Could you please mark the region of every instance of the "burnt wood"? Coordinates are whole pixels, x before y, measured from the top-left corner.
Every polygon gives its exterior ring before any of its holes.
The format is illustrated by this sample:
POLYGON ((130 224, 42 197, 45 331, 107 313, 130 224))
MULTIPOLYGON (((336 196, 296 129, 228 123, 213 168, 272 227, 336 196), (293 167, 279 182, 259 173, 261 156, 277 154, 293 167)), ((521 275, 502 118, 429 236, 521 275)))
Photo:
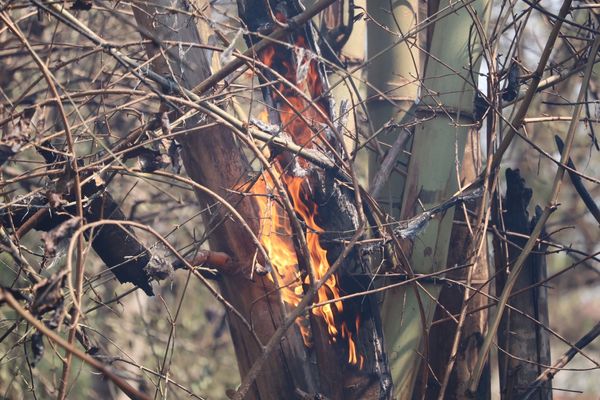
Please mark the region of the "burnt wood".
MULTIPOLYGON (((282 130, 281 134, 290 136, 297 144, 320 150, 324 156, 334 159, 343 154, 339 133, 335 131, 335 119, 334 104, 328 94, 328 85, 324 65, 317 60, 320 52, 311 24, 295 27, 285 40, 290 46, 273 44, 257 56, 264 63, 269 62, 268 68, 260 67, 259 79, 263 82, 278 82, 273 86, 263 85, 262 91, 269 113, 269 122, 282 130), (300 104, 301 109, 295 109, 300 115, 290 116, 290 99, 295 99, 294 105, 300 104), (305 66, 313 76, 301 76, 301 67, 305 66), (281 75, 297 87, 292 87, 281 80, 281 75), (299 89, 308 98, 309 102, 299 94, 299 89), (306 51, 318 57, 306 57, 306 51)), ((391 393, 391 382, 383 347, 383 340, 377 296, 362 296, 345 301, 341 315, 336 315, 336 327, 345 323, 357 345, 357 355, 364 357, 363 369, 348 363, 347 341, 339 337, 332 343, 322 320, 314 316, 310 319, 314 342, 312 351, 316 357, 319 393, 333 399, 365 399, 388 398, 391 393), (361 321, 357 330, 356 323, 358 317, 361 321)), ((279 151, 270 154, 281 166, 285 174, 297 176, 299 170, 307 174, 306 186, 301 193, 317 206, 315 222, 325 231, 320 237, 321 246, 327 250, 328 261, 331 265, 342 252, 344 247, 343 241, 349 239, 358 227, 358 212, 365 211, 356 209, 353 189, 337 180, 334 176, 316 167, 300 163, 292 154, 279 151)), ((245 38, 249 46, 257 41, 256 33, 267 34, 279 25, 285 24, 302 10, 298 1, 288 1, 238 0, 238 13, 250 32, 245 38)), ((370 272, 369 259, 361 257, 361 249, 358 245, 350 254, 337 274, 341 296, 362 292, 371 288, 373 280, 370 272)))

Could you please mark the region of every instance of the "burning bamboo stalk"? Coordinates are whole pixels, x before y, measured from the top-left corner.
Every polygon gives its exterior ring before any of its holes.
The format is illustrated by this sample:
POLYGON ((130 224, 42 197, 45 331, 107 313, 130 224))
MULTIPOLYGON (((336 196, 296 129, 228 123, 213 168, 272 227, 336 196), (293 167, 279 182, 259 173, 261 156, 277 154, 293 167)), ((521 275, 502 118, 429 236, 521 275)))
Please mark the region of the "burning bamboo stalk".
MULTIPOLYGON (((268 203, 272 190, 268 181, 256 186, 252 189, 264 201, 260 219, 271 219, 270 223, 262 226, 261 238, 285 287, 282 291, 285 301, 292 306, 298 305, 306 288, 312 285, 311 271, 318 280, 330 269, 330 261, 344 248, 335 242, 338 236, 327 231, 351 231, 357 228, 356 209, 352 203, 351 192, 344 191, 332 177, 287 152, 271 151, 271 157, 279 179, 284 182, 297 214, 306 226, 305 234, 310 253, 308 271, 300 266, 290 234, 290 227, 278 216, 281 212, 276 205, 268 203)), ((267 104, 270 123, 278 127, 282 135, 287 135, 298 145, 319 151, 330 157, 338 157, 342 147, 332 122, 334 115, 327 91, 326 73, 318 61, 319 54, 310 27, 304 27, 290 34, 286 44, 276 43, 263 49, 258 55, 261 63, 269 67, 259 74, 264 76, 263 83, 274 82, 270 87, 264 86, 263 95, 267 104)), ((379 394, 386 397, 390 387, 386 378, 376 306, 368 299, 364 302, 331 302, 323 307, 314 308, 311 316, 297 322, 307 345, 313 347, 319 368, 329 370, 321 379, 322 393, 333 398, 348 398, 349 392, 339 385, 340 379, 359 391, 371 390, 373 376, 380 383, 379 394)), ((270 2, 271 11, 252 1, 239 1, 240 15, 250 31, 268 34, 270 28, 276 25, 284 25, 300 10, 298 4, 292 1, 270 2)), ((354 255, 339 274, 332 275, 318 292, 319 301, 335 300, 344 292, 364 289, 351 274, 368 270, 354 255)), ((253 38, 250 34, 246 39, 251 46, 253 38)), ((289 220, 297 217, 289 214, 289 220)))

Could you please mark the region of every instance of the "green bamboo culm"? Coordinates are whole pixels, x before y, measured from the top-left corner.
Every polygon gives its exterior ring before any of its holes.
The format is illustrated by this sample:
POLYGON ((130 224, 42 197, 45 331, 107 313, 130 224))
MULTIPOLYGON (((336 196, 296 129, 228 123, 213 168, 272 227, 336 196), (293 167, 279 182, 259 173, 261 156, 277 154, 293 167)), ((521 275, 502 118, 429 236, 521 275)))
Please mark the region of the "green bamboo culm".
MULTIPOLYGON (((369 89, 368 94, 368 106, 369 118, 374 131, 368 136, 375 136, 369 147, 379 150, 382 154, 372 153, 369 170, 371 179, 378 169, 382 158, 402 132, 395 124, 402 121, 417 98, 419 86, 419 72, 420 56, 416 46, 417 36, 414 31, 418 20, 418 0, 394 1, 384 1, 370 0, 367 5, 369 15, 372 19, 368 24, 368 60, 367 73, 369 89), (376 147, 374 140, 379 141, 376 147)), ((399 217, 405 178, 396 167, 391 173, 386 183, 375 197, 384 211, 395 218, 399 217)), ((395 166, 402 169, 401 162, 407 163, 407 157, 401 153, 396 159, 395 166)))
MULTIPOLYGON (((461 2, 441 1, 435 15, 436 21, 429 37, 430 42, 421 44, 420 48, 429 49, 430 54, 425 63, 425 71, 422 81, 418 117, 428 116, 414 129, 414 137, 406 182, 402 197, 401 219, 407 219, 430 207, 441 203, 457 191, 460 171, 468 134, 473 128, 473 108, 476 82, 481 60, 481 47, 478 31, 484 30, 489 12, 489 0, 477 0, 466 5, 461 2)), ((430 284, 424 284, 417 287, 400 287, 386 291, 382 311, 386 344, 395 390, 394 397, 399 400, 412 399, 421 361, 427 358, 425 342, 435 309, 441 287, 430 284)), ((447 261, 454 212, 452 208, 443 216, 430 221, 425 230, 414 239, 409 257, 410 265, 414 273, 427 274, 448 268, 447 261)))

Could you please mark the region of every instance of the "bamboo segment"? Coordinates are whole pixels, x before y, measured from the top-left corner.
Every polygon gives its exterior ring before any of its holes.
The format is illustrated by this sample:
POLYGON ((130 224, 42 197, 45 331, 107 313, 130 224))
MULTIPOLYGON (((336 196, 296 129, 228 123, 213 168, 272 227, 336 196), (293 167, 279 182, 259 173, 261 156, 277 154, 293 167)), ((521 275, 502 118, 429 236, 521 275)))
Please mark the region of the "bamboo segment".
MULTIPOLYGON (((469 5, 472 14, 458 3, 442 1, 438 8, 455 7, 456 11, 436 22, 428 47, 431 55, 427 61, 421 93, 423 108, 432 116, 416 127, 406 186, 403 196, 401 218, 406 219, 417 214, 424 208, 428 208, 440 203, 457 191, 460 171, 468 134, 473 125, 472 112, 475 92, 473 78, 469 71, 479 71, 481 49, 473 19, 478 17, 477 23, 484 27, 489 8, 486 0, 479 0, 469 5)), ((441 287, 434 285, 423 285, 418 288, 400 288, 386 292, 382 310, 389 360, 397 399, 410 399, 413 394, 421 360, 427 357, 427 347, 422 339, 427 336, 441 287)), ((410 266, 415 273, 430 273, 448 268, 447 262, 454 209, 450 209, 441 219, 433 220, 413 242, 409 257, 410 266)))
MULTIPOLYGON (((390 2, 370 1, 367 6, 369 15, 373 19, 368 26, 368 58, 370 62, 367 71, 369 86, 368 110, 370 121, 376 132, 389 122, 397 122, 401 120, 417 98, 419 69, 419 54, 416 50, 416 37, 410 37, 388 50, 400 38, 405 38, 404 34, 413 30, 417 23, 418 0, 390 2)), ((383 210, 396 218, 400 216, 400 208, 405 178, 394 169, 377 199, 383 210)), ((391 127, 383 130, 377 139, 381 142, 381 151, 387 152, 400 133, 399 129, 391 127)), ((376 157, 372 155, 370 168, 371 178, 375 171, 376 157)), ((406 157, 401 154, 397 162, 407 162, 406 157)), ((395 167, 401 167, 400 163, 395 167)))
MULTIPOLYGON (((382 310, 389 360, 397 398, 406 399, 411 397, 421 358, 418 354, 422 345, 422 338, 427 336, 427 332, 423 332, 423 323, 419 303, 422 302, 426 325, 431 324, 436 304, 431 298, 438 299, 441 287, 437 285, 425 284, 418 289, 420 298, 416 298, 413 288, 398 287, 386 293, 382 310)), ((418 154, 425 157, 422 143, 432 144, 424 160, 437 160, 437 163, 425 162, 418 166, 420 174, 425 178, 418 186, 426 188, 417 193, 412 190, 415 186, 409 183, 407 194, 420 194, 412 199, 414 205, 418 197, 426 207, 440 203, 457 190, 455 170, 453 166, 455 159, 454 154, 448 154, 448 148, 454 148, 454 144, 444 146, 432 145, 441 137, 448 134, 448 121, 442 118, 437 118, 416 128, 413 155, 418 154), (447 167, 440 167, 442 160, 447 167)), ((446 268, 449 239, 452 228, 453 211, 449 211, 442 219, 434 219, 413 244, 411 266, 415 273, 427 274, 446 268)), ((466 136, 455 131, 456 135, 447 135, 457 139, 456 147, 464 149, 466 136)))

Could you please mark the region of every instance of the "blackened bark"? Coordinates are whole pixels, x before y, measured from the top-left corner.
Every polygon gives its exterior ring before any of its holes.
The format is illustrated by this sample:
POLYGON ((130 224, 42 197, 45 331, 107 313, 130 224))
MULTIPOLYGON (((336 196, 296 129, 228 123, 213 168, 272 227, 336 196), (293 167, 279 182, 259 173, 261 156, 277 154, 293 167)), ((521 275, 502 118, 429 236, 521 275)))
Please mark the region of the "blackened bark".
MULTIPOLYGON (((524 314, 509 309, 504 314, 498 332, 500 381, 502 390, 502 398, 521 398, 532 381, 543 372, 543 365, 550 365, 549 336, 540 324, 548 324, 548 311, 546 297, 546 287, 536 285, 546 276, 544 247, 536 246, 527 260, 523 270, 513 290, 518 291, 528 287, 532 288, 518 295, 511 297, 509 304, 524 314)), ((521 176, 518 170, 506 169, 507 188, 501 219, 497 219, 496 226, 501 227, 503 222, 504 230, 499 229, 506 239, 504 243, 497 243, 494 248, 503 249, 497 253, 497 293, 502 293, 511 265, 519 256, 536 222, 536 216, 531 221, 527 209, 532 196, 532 191, 521 176)), ((550 384, 544 384, 536 394, 535 400, 552 400, 552 394, 550 384)))
MULTIPOLYGON (((262 51, 257 57, 270 68, 260 68, 259 76, 263 83, 278 82, 273 86, 263 86, 263 94, 269 113, 269 121, 282 129, 281 134, 290 136, 296 144, 321 151, 324 156, 334 159, 343 154, 341 136, 336 131, 334 106, 327 92, 328 84, 324 66, 314 56, 320 53, 310 24, 293 29, 285 40, 290 46, 273 44, 262 51), (295 87, 283 82, 282 76, 295 87)), ((357 355, 364 358, 362 367, 348 363, 348 338, 337 337, 333 344, 321 320, 312 316, 311 323, 317 367, 312 373, 317 374, 318 392, 332 399, 362 399, 385 398, 391 395, 391 382, 383 348, 383 338, 376 296, 362 296, 345 301, 343 313, 335 316, 337 326, 345 325, 357 346, 357 355)), ((305 178, 301 195, 303 201, 316 205, 316 224, 325 231, 320 236, 320 243, 327 251, 330 266, 344 250, 344 240, 348 240, 359 226, 359 218, 352 188, 314 166, 295 159, 293 155, 277 151, 270 155, 281 166, 284 175, 305 178)), ((302 10, 298 1, 238 0, 239 15, 251 33, 245 37, 250 46, 257 40, 253 32, 267 34, 279 24, 285 24, 302 10)), ((368 261, 361 258, 360 245, 351 252, 336 276, 342 296, 368 290, 373 281, 368 261)))

